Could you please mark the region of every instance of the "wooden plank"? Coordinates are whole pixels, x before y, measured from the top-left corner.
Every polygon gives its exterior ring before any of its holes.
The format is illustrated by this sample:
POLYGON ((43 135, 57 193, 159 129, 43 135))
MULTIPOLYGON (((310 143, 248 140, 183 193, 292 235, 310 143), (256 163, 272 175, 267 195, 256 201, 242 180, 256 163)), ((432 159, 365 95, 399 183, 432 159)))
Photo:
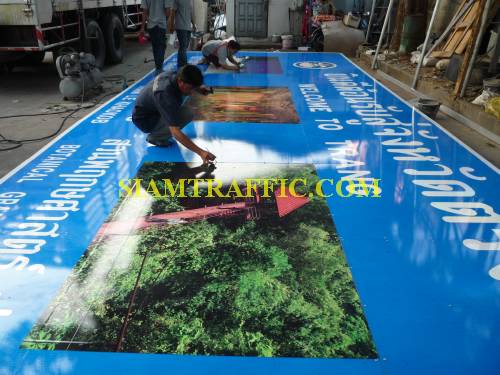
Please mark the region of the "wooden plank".
POLYGON ((456 26, 456 29, 458 29, 471 28, 469 27, 473 24, 474 20, 472 17, 471 19, 462 21, 461 23, 456 26))
POLYGON ((441 51, 435 51, 431 53, 431 57, 440 58, 451 58, 451 57, 453 54, 453 52, 441 51))
MULTIPOLYGON (((394 51, 398 51, 400 47, 403 27, 404 21, 406 14, 406 7, 404 1, 399 1, 398 7, 395 26, 394 33, 391 39, 390 49, 394 51)), ((375 1, 377 0, 372 0, 375 1)))
POLYGON ((462 9, 463 9, 466 4, 467 4, 468 0, 462 0, 462 1, 458 8, 456 12, 456 14, 459 14, 462 9))
POLYGON ((443 50, 449 52, 454 52, 459 44, 463 37, 463 32, 459 31, 461 32, 456 32, 450 40, 445 49, 443 50))
POLYGON ((456 24, 460 21, 462 17, 465 13, 473 4, 475 0, 464 0, 458 11, 454 15, 452 20, 444 32, 430 49, 426 57, 431 55, 431 53, 439 47, 443 45, 443 43, 448 37, 455 27, 456 24))
POLYGON ((463 22, 467 25, 467 26, 463 33, 463 35, 461 41, 457 47, 454 52, 458 54, 463 54, 466 48, 470 38, 472 37, 472 28, 476 19, 481 16, 479 14, 478 16, 479 7, 479 3, 475 3, 476 7, 472 7, 468 19, 463 22))
POLYGON ((445 45, 442 49, 444 51, 454 53, 460 48, 463 52, 467 43, 465 40, 465 46, 461 46, 467 36, 468 30, 474 25, 479 7, 479 2, 475 2, 472 6, 464 15, 461 22, 457 25, 448 39, 445 45))
POLYGON ((456 25, 451 34, 447 40, 445 44, 441 49, 441 50, 448 51, 454 51, 459 43, 463 34, 462 33, 464 26, 461 25, 466 24, 465 21, 468 20, 473 8, 475 7, 477 3, 475 3, 471 8, 467 10, 467 11, 462 18, 460 22, 456 25))
POLYGON ((472 36, 471 27, 473 26, 473 22, 469 22, 467 29, 466 27, 460 34, 460 37, 458 38, 458 42, 451 51, 458 54, 462 54, 464 52, 470 37, 472 36))
POLYGON ((472 30, 467 30, 467 31, 463 38, 458 46, 455 51, 456 54, 463 54, 472 35, 472 30))

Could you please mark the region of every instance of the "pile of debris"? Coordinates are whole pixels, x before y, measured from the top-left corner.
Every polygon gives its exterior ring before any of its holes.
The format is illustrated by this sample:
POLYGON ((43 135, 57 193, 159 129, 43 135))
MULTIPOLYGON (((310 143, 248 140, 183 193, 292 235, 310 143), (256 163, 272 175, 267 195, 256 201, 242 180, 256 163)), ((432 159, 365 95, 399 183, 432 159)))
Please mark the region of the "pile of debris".
POLYGON ((499 53, 498 41, 500 28, 496 28, 496 33, 492 31, 490 42, 491 48, 479 48, 483 36, 487 31, 481 23, 493 25, 492 21, 500 6, 497 0, 491 7, 488 14, 485 10, 485 2, 481 0, 462 0, 455 14, 446 29, 425 52, 421 45, 418 50, 413 52, 411 60, 416 65, 424 53, 423 66, 428 67, 435 67, 437 71, 444 73, 444 77, 455 84, 455 95, 462 91, 462 95, 468 83, 474 86, 471 91, 477 96, 472 103, 483 106, 489 112, 496 115, 496 111, 492 109, 497 101, 492 99, 500 96, 500 80, 498 80, 497 69, 499 53), (477 52, 484 55, 475 61, 472 56, 477 52), (469 73, 465 70, 470 63, 472 67, 469 73), (485 60, 490 60, 486 65, 485 60), (493 51, 492 55, 487 54, 493 51), (482 90, 481 95, 477 95, 482 90), (468 78, 464 79, 467 74, 468 78))

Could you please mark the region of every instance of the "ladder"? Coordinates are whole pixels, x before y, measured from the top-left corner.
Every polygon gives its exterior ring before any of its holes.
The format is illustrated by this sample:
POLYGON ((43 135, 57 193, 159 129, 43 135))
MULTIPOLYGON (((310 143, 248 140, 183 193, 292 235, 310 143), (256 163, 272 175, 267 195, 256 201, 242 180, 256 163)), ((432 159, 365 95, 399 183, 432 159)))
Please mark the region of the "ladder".
POLYGON ((125 28, 128 29, 133 29, 139 26, 142 22, 142 10, 141 10, 139 5, 137 4, 135 5, 134 10, 131 14, 129 11, 129 8, 127 4, 127 0, 122 0, 122 4, 121 4, 123 16, 123 20, 125 28), (134 20, 135 17, 136 23, 134 20))
MULTIPOLYGON (((375 35, 376 36, 381 34, 382 29, 382 25, 387 15, 390 3, 390 0, 373 0, 370 15, 368 26, 365 39, 365 43, 370 43, 371 44, 374 42, 370 39, 375 35)), ((391 16, 388 20, 390 21, 391 16)))
MULTIPOLYGON (((375 54, 373 57, 372 66, 371 64, 372 69, 376 69, 377 67, 378 56, 380 52, 384 38, 385 35, 388 28, 390 29, 389 23, 391 18, 392 11, 395 1, 396 0, 389 0, 389 3, 387 7, 386 6, 386 11, 383 18, 383 24, 382 29, 381 29, 375 54)), ((374 1, 374 3, 376 2, 378 1, 374 1)), ((384 3, 385 5, 385 0, 384 3)))

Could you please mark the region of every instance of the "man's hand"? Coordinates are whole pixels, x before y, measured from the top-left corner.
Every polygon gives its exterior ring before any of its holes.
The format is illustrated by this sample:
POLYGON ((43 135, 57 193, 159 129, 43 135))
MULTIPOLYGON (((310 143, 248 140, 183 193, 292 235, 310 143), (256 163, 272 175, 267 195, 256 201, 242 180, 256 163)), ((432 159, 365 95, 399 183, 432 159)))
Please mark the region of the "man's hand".
POLYGON ((199 154, 199 155, 202 159, 204 164, 209 164, 215 160, 216 156, 209 152, 210 151, 202 150, 199 154))
POLYGON ((196 24, 192 23, 192 31, 195 32, 197 31, 197 28, 196 24))
POLYGON ((178 141, 185 147, 199 155, 202 160, 204 164, 209 164, 217 157, 208 151, 202 149, 195 144, 189 137, 185 135, 179 127, 171 126, 170 125, 169 129, 173 137, 178 141))
POLYGON ((239 65, 235 64, 221 64, 221 67, 227 70, 232 70, 238 72, 239 72, 240 68, 239 65))
POLYGON ((201 94, 207 96, 205 95, 212 94, 213 94, 213 88, 211 87, 207 87, 203 85, 204 86, 200 86, 197 91, 201 94))

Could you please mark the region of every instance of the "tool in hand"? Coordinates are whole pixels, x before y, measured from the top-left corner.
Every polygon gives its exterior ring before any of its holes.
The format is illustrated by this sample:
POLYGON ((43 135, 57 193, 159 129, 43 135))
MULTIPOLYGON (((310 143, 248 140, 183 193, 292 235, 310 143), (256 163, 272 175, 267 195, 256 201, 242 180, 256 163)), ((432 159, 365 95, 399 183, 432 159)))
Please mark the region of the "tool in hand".
POLYGON ((209 94, 213 94, 214 92, 213 87, 209 87, 203 86, 198 89, 198 92, 205 96, 209 94))

